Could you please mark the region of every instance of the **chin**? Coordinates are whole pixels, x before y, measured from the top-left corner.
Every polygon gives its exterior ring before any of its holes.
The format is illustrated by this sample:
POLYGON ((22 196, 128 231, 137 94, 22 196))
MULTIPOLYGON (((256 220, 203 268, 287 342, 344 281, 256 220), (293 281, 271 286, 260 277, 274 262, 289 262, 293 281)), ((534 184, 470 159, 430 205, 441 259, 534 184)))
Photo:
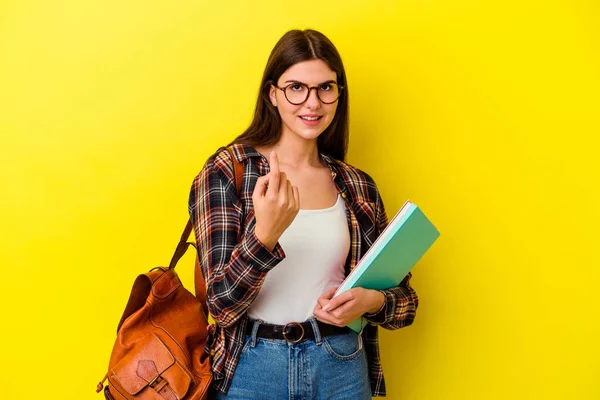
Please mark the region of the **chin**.
POLYGON ((307 127, 300 125, 296 125, 293 130, 294 133, 299 136, 306 139, 315 139, 319 137, 327 128, 329 124, 322 126, 316 127, 307 127))
POLYGON ((318 138, 324 131, 325 130, 295 130, 294 133, 298 136, 303 138, 307 140, 313 140, 318 138))

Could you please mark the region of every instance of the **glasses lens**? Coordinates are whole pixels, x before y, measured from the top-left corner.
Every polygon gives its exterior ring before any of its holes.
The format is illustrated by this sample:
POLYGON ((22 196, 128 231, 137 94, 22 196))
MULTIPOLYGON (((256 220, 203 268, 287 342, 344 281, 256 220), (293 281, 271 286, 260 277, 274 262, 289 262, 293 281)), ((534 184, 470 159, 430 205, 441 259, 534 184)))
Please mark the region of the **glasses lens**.
POLYGON ((333 103, 338 99, 339 95, 339 90, 338 86, 334 83, 328 83, 319 85, 318 90, 318 94, 321 101, 325 103, 333 103))
POLYGON ((286 97, 290 103, 296 104, 300 104, 304 102, 308 96, 308 87, 302 84, 296 83, 286 87, 285 92, 286 97))

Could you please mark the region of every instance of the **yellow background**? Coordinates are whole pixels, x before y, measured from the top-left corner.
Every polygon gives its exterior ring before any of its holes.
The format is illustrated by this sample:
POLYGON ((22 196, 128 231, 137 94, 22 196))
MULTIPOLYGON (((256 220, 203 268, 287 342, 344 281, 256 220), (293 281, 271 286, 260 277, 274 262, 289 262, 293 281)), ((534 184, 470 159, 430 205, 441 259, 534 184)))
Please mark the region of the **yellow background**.
MULTIPOLYGON (((381 342, 389 399, 600 399, 599 202, 600 11, 597 1, 351 1, 305 2, 93 1, 3 0, 0 4, 1 253, 2 258, 0 398, 5 399, 100 399, 93 389, 105 372, 119 320, 136 275, 168 261, 187 216, 187 199, 191 182, 213 150, 232 139, 249 124, 267 55, 281 35, 290 28, 316 28, 330 37, 344 57, 351 95, 351 138, 349 162, 369 172, 376 179, 391 216, 407 198, 417 203, 439 228, 441 237, 415 268, 413 282, 422 302, 414 325, 400 331, 383 333, 381 342)), ((188 255, 177 268, 187 286, 192 289, 192 255, 188 255)))

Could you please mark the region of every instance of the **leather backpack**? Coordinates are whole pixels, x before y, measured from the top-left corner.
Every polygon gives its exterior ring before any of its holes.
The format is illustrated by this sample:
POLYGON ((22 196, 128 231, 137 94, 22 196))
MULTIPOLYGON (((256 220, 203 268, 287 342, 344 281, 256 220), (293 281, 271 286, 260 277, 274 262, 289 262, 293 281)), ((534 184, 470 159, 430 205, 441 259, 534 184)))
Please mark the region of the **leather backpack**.
MULTIPOLYGON (((205 281, 199 263, 197 254, 194 274, 196 297, 184 287, 175 271, 176 264, 185 253, 190 244, 196 247, 194 243, 187 241, 193 228, 189 219, 168 267, 158 266, 138 276, 133 285, 129 299, 117 328, 117 337, 110 358, 108 372, 97 387, 96 392, 104 391, 105 398, 111 400, 207 400, 212 377, 210 359, 205 350, 208 325, 205 281), (104 382, 108 379, 109 384, 104 387, 104 382)), ((243 175, 243 165, 237 162, 231 149, 227 148, 234 163, 236 189, 239 194, 243 175)))

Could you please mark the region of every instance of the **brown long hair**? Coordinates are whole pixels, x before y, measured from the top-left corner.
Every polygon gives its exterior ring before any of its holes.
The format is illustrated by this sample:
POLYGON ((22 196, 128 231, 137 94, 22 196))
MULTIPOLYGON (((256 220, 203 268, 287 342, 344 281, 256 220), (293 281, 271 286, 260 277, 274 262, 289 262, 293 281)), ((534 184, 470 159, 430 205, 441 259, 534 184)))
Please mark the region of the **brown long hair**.
POLYGON ((329 126, 318 138, 318 150, 344 162, 347 150, 349 132, 348 99, 348 88, 345 70, 340 55, 331 41, 323 34, 314 30, 292 30, 283 35, 271 52, 261 81, 259 93, 253 119, 249 127, 230 144, 265 145, 275 144, 280 138, 282 130, 282 122, 277 110, 271 104, 269 98, 269 91, 271 83, 276 84, 281 75, 294 64, 304 61, 319 59, 324 61, 337 76, 337 83, 344 87, 339 98, 335 115, 329 126))

